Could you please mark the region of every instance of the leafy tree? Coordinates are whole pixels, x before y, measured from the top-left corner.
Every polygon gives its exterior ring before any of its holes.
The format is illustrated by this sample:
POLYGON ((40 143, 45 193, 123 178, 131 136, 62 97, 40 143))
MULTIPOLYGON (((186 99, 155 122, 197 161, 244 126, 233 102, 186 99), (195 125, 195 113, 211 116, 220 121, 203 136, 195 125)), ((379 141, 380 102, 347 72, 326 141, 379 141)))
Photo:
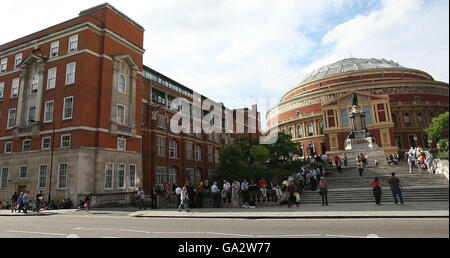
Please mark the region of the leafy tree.
POLYGON ((253 145, 250 149, 250 155, 254 160, 255 161, 261 164, 262 163, 268 160, 270 156, 270 153, 268 149, 262 145, 253 145))
POLYGON ((292 137, 288 134, 283 132, 279 132, 277 142, 273 144, 268 146, 270 153, 270 164, 271 168, 278 167, 282 164, 286 164, 287 161, 289 161, 289 153, 291 152, 294 154, 299 154, 299 147, 298 143, 295 143, 291 141, 292 137))
POLYGON ((434 139, 435 140, 447 139, 448 142, 449 128, 449 112, 442 114, 437 118, 433 118, 431 123, 429 127, 425 129, 424 130, 430 138, 434 139))

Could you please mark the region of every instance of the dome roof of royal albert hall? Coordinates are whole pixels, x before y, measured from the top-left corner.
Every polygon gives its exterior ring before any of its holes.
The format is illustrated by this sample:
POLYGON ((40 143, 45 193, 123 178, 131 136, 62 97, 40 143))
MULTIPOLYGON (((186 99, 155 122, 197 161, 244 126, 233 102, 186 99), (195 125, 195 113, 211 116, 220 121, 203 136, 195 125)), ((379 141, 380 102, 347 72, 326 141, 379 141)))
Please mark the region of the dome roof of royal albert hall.
POLYGON ((389 61, 384 59, 366 58, 347 58, 334 63, 319 68, 306 75, 302 82, 302 83, 318 79, 332 75, 352 71, 357 71, 373 69, 382 68, 403 68, 399 64, 393 61, 389 61))

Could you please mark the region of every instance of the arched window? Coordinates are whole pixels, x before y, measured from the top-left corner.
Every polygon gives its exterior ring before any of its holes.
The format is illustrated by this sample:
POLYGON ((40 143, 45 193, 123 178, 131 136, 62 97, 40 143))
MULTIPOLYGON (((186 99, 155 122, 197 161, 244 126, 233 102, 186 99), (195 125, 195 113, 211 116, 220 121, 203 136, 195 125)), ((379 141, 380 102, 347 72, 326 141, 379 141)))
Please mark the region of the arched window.
POLYGON ((124 75, 122 74, 120 74, 118 80, 118 90, 120 93, 124 93, 125 95, 126 91, 126 80, 124 75))
POLYGON ((313 128, 313 124, 311 123, 309 123, 308 126, 308 136, 313 136, 314 134, 313 128))
POLYGON ((319 123, 320 134, 323 135, 324 133, 324 122, 321 120, 319 123))
POLYGON ((404 116, 405 126, 407 127, 411 127, 411 123, 409 113, 405 113, 404 116))
POLYGON ((419 112, 417 115, 419 126, 422 127, 424 126, 423 119, 423 117, 421 113, 419 112))
POLYGON ((289 132, 290 134, 292 139, 296 138, 295 137, 294 128, 292 127, 289 128, 289 132))
POLYGON ((394 124, 395 127, 398 127, 397 118, 395 113, 392 113, 391 116, 392 116, 392 120, 394 124))
POLYGON ((299 125, 298 128, 298 137, 301 138, 303 137, 303 131, 301 130, 303 130, 301 125, 299 125))

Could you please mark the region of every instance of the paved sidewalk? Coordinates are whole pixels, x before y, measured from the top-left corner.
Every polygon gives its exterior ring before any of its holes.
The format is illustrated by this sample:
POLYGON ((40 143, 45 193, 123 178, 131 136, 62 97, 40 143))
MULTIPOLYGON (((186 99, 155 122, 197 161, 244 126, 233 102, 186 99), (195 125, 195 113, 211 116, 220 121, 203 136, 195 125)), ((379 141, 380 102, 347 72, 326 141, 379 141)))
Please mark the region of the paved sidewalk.
POLYGON ((410 218, 437 217, 449 217, 449 202, 416 202, 414 203, 407 203, 404 205, 396 205, 393 203, 386 203, 381 206, 377 206, 373 203, 343 203, 335 204, 331 203, 328 207, 320 204, 303 204, 298 207, 294 206, 290 208, 283 206, 258 207, 253 209, 233 208, 223 208, 215 209, 211 208, 197 209, 193 209, 189 212, 183 211, 178 213, 177 209, 162 209, 139 211, 129 214, 129 216, 140 217, 193 218, 365 218, 388 217, 410 218))
POLYGON ((18 213, 19 212, 11 212, 11 210, 0 210, 0 216, 44 216, 62 214, 70 214, 78 211, 78 209, 61 209, 57 210, 47 210, 41 211, 38 213, 32 211, 28 211, 27 215, 22 212, 18 213))

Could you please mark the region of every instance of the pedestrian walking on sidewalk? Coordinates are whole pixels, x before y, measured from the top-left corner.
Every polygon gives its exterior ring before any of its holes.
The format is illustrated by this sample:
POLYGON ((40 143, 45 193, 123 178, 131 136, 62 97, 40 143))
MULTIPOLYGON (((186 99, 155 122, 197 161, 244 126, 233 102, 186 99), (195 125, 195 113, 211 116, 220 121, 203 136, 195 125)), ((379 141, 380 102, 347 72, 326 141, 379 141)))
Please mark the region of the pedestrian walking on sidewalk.
POLYGON ((29 193, 31 192, 27 191, 23 196, 22 200, 23 202, 24 212, 25 214, 29 213, 27 212, 29 209, 29 204, 30 198, 29 193))
POLYGON ((38 213, 40 212, 41 204, 42 204, 43 196, 42 191, 39 191, 38 195, 37 193, 36 196, 36 206, 34 210, 35 211, 38 213))
POLYGON ((395 173, 392 173, 392 177, 388 181, 393 195, 395 204, 397 205, 398 203, 397 195, 399 197, 401 205, 405 204, 404 203, 403 201, 402 190, 402 186, 398 177, 395 176, 395 173))
POLYGON ((181 195, 182 189, 179 185, 175 190, 175 192, 177 199, 177 209, 180 206, 181 202, 181 195))
POLYGON ((375 177, 371 184, 373 187, 372 192, 373 190, 373 195, 375 198, 376 205, 381 205, 381 201, 382 187, 378 177, 375 177))
POLYGON ((19 198, 19 194, 18 196, 17 192, 14 192, 10 199, 11 201, 11 212, 13 212, 17 210, 17 203, 19 198))
POLYGON ((88 213, 90 208, 92 197, 92 193, 88 194, 85 198, 84 205, 86 213, 88 213))
POLYGON ((217 182, 214 182, 214 183, 211 188, 213 203, 213 208, 219 208, 219 192, 220 192, 218 187, 217 186, 217 182))
POLYGON ((20 192, 20 194, 18 198, 18 212, 20 213, 24 206, 23 199, 23 192, 20 192))
POLYGON ((178 206, 178 211, 180 212, 183 210, 181 209, 186 209, 187 212, 189 212, 189 199, 187 189, 188 188, 184 187, 183 188, 181 192, 181 200, 179 208, 178 206))
POLYGON ((321 177, 319 183, 319 194, 321 195, 322 199, 322 205, 323 207, 326 203, 326 206, 328 206, 328 184, 324 177, 321 177))

